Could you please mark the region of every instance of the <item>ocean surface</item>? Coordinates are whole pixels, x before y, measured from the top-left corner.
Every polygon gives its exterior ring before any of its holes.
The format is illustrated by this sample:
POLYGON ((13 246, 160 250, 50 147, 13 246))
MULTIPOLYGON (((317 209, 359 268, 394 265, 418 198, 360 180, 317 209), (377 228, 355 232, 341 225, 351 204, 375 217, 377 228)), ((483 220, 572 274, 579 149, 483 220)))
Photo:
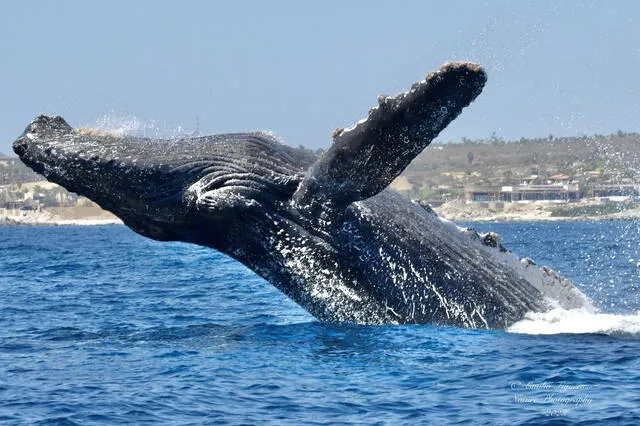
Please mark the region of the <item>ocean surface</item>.
POLYGON ((640 221, 604 222, 476 224, 478 231, 499 231, 507 248, 561 271, 589 295, 601 313, 556 310, 543 315, 532 315, 506 332, 429 326, 367 326, 322 324, 240 264, 209 249, 180 243, 159 243, 138 236, 123 226, 85 227, 0 227, 0 423, 7 424, 352 424, 640 424, 640 221))

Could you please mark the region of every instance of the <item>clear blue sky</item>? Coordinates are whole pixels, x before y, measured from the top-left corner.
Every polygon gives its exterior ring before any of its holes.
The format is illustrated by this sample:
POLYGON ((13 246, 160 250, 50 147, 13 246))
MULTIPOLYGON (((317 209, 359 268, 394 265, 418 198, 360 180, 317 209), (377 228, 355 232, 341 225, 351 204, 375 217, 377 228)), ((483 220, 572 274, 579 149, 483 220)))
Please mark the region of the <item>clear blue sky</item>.
POLYGON ((292 146, 328 147, 333 128, 345 127, 362 118, 380 93, 395 94, 449 60, 473 60, 485 66, 490 78, 483 94, 438 138, 443 141, 491 136, 492 132, 508 140, 526 136, 567 135, 640 131, 640 1, 386 1, 251 1, 14 1, 0 2, 0 151, 10 153, 10 143, 38 113, 63 115, 73 126, 94 125, 106 116, 138 119, 166 130, 181 127, 193 131, 198 115, 202 134, 261 129, 272 130, 292 146))

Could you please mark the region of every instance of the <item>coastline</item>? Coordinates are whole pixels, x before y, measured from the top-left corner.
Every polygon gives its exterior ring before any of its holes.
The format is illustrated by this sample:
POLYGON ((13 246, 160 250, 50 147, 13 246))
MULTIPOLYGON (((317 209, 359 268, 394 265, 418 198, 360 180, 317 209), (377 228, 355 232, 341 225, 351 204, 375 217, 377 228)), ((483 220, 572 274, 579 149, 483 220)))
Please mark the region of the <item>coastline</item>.
MULTIPOLYGON (((458 201, 453 201, 433 209, 443 218, 455 222, 553 222, 586 221, 629 220, 640 220, 640 208, 629 209, 616 213, 592 216, 585 215, 575 216, 553 216, 551 206, 543 204, 513 205, 498 210, 458 201)), ((123 225, 122 221, 111 213, 103 210, 96 206, 90 207, 78 207, 56 208, 37 211, 6 210, 0 208, 0 226, 85 226, 108 225, 123 225)))
POLYGON ((554 215, 554 209, 556 205, 543 203, 517 204, 506 205, 501 209, 492 209, 475 204, 469 204, 459 201, 451 201, 433 209, 442 217, 453 222, 552 222, 585 221, 630 220, 640 220, 640 208, 633 208, 614 213, 595 215, 584 215, 566 216, 554 215))
POLYGON ((108 225, 122 225, 123 223, 119 218, 109 212, 103 210, 96 206, 75 208, 71 207, 34 211, 10 210, 0 209, 0 226, 4 225, 13 226, 85 226, 108 225))

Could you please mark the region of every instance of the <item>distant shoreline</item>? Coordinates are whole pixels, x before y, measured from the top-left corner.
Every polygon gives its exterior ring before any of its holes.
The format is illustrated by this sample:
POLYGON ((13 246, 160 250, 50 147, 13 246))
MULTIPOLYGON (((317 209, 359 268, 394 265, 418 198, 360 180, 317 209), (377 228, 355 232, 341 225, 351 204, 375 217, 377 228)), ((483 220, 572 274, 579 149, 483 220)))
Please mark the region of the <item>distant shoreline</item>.
POLYGON ((535 218, 523 217, 519 218, 511 217, 490 217, 464 218, 453 219, 455 218, 444 218, 456 223, 470 222, 487 223, 501 223, 536 222, 540 223, 557 222, 594 222, 601 221, 599 222, 612 221, 629 221, 640 220, 640 217, 620 217, 591 216, 587 217, 565 217, 543 218, 535 218))
POLYGON ((613 213, 597 215, 580 215, 570 216, 554 215, 554 208, 558 206, 542 203, 535 203, 520 205, 507 205, 502 209, 490 209, 473 203, 469 204, 459 201, 453 201, 433 209, 443 218, 456 222, 564 222, 573 221, 577 222, 594 221, 629 220, 640 220, 640 208, 632 208, 613 213))
MULTIPOLYGON (((482 223, 497 222, 573 222, 625 220, 629 221, 640 220, 640 208, 632 209, 612 214, 593 216, 551 216, 551 211, 545 206, 533 205, 526 209, 520 210, 491 211, 474 205, 457 202, 452 202, 433 209, 443 218, 457 223, 466 222, 478 222, 482 223)), ((72 208, 36 211, 14 211, 8 210, 0 211, 0 226, 88 226, 111 225, 125 225, 120 219, 111 213, 101 210, 93 210, 89 216, 82 216, 85 212, 72 208)))
POLYGON ((45 226, 94 226, 117 225, 124 225, 123 221, 117 220, 118 221, 104 220, 71 220, 49 221, 26 221, 14 220, 13 218, 9 218, 5 216, 0 216, 0 226, 36 227, 45 226))
POLYGON ((0 210, 0 225, 19 226, 84 226, 107 225, 122 225, 123 223, 119 218, 112 214, 97 207, 80 208, 76 207, 60 208, 48 209, 37 211, 7 210, 4 209, 0 210))

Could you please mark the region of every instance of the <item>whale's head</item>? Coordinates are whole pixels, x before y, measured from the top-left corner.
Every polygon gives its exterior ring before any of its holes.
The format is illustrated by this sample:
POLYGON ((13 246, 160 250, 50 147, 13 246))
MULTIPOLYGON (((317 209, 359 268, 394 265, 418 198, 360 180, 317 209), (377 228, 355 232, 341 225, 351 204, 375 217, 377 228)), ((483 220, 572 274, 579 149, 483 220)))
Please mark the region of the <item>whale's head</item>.
POLYGON ((142 235, 159 240, 179 240, 211 245, 224 251, 231 245, 227 240, 246 231, 258 210, 268 210, 276 203, 283 202, 290 198, 299 184, 303 171, 314 159, 309 153, 284 146, 265 133, 232 134, 171 140, 155 140, 82 129, 73 129, 63 118, 42 115, 33 120, 13 145, 14 150, 25 164, 51 181, 59 184, 71 191, 90 198, 119 217, 131 228, 142 235), (197 227, 204 219, 207 223, 207 227, 197 227))

